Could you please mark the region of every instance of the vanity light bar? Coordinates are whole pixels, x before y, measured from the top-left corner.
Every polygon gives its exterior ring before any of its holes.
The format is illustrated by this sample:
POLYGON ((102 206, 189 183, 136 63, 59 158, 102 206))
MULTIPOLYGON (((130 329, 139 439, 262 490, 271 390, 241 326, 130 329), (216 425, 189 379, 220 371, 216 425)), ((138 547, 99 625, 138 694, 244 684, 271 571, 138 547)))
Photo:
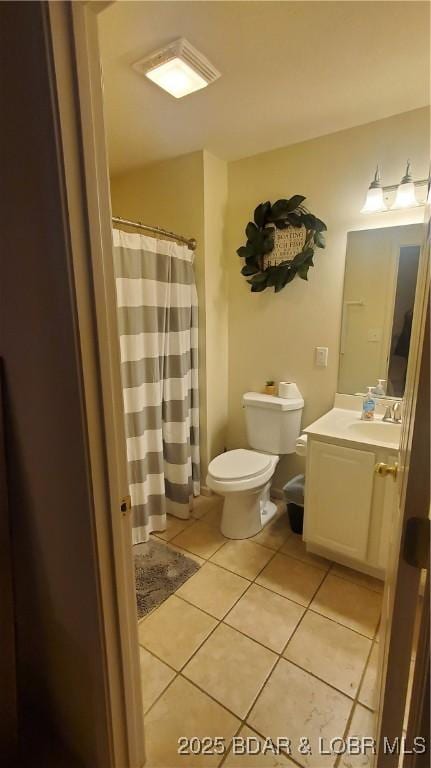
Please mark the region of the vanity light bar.
POLYGON ((405 174, 398 185, 388 185, 382 186, 380 176, 379 166, 376 167, 374 178, 369 187, 364 205, 360 213, 372 213, 383 212, 389 210, 397 210, 425 205, 425 200, 419 202, 416 197, 416 188, 422 186, 428 186, 430 179, 423 179, 414 181, 411 174, 411 167, 410 162, 408 159, 405 174), (395 200, 389 209, 384 198, 384 193, 388 193, 396 191, 395 200))

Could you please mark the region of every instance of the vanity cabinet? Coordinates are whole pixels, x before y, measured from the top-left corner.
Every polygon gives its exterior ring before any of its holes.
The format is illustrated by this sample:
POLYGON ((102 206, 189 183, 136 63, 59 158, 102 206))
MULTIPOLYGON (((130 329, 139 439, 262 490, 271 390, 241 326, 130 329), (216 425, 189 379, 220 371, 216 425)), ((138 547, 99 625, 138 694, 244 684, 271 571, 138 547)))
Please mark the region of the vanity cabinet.
POLYGON ((304 538, 308 549, 341 563, 377 575, 383 575, 387 565, 389 544, 395 508, 395 484, 391 477, 378 477, 373 470, 378 461, 392 462, 396 460, 396 454, 391 454, 386 451, 350 447, 340 444, 311 438, 308 444, 305 495, 304 538))

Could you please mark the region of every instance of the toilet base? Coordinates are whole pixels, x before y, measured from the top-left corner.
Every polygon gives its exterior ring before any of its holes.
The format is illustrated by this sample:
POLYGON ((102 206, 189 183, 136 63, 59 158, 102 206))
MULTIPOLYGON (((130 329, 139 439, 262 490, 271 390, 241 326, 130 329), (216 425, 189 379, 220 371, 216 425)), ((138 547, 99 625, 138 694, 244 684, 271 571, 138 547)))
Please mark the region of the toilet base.
POLYGON ((277 513, 277 506, 269 498, 270 486, 270 481, 264 487, 253 491, 236 492, 227 494, 224 499, 221 523, 221 532, 225 537, 233 539, 244 539, 252 537, 261 531, 277 513))
POLYGON ((262 529, 273 519, 277 512, 277 505, 268 499, 263 508, 261 513, 262 529))

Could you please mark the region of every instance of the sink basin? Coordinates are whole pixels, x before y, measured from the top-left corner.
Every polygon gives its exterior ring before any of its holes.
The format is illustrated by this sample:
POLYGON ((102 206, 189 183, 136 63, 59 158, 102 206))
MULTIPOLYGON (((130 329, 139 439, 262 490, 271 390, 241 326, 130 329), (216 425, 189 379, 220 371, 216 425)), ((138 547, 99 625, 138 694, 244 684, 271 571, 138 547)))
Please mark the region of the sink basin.
POLYGON ((401 433, 401 424, 397 424, 389 422, 384 422, 381 420, 376 421, 357 421, 350 423, 346 429, 359 437, 361 436, 366 439, 393 444, 399 444, 401 433))
POLYGON ((383 422, 382 417, 378 416, 372 421, 361 421, 361 411, 335 407, 310 425, 303 431, 307 434, 314 435, 318 437, 346 441, 364 446, 379 447, 397 451, 399 447, 401 432, 401 424, 388 422, 383 422))

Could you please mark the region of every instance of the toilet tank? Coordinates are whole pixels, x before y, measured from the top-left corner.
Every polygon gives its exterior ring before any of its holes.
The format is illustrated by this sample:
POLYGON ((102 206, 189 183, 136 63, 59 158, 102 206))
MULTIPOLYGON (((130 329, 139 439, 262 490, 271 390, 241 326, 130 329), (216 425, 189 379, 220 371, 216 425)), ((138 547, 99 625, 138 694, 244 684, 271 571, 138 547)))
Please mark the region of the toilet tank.
POLYGON ((274 454, 286 454, 295 453, 296 441, 300 433, 302 412, 304 404, 303 398, 288 399, 254 392, 249 392, 243 395, 243 405, 245 409, 247 436, 250 447, 258 451, 262 451, 274 454))

